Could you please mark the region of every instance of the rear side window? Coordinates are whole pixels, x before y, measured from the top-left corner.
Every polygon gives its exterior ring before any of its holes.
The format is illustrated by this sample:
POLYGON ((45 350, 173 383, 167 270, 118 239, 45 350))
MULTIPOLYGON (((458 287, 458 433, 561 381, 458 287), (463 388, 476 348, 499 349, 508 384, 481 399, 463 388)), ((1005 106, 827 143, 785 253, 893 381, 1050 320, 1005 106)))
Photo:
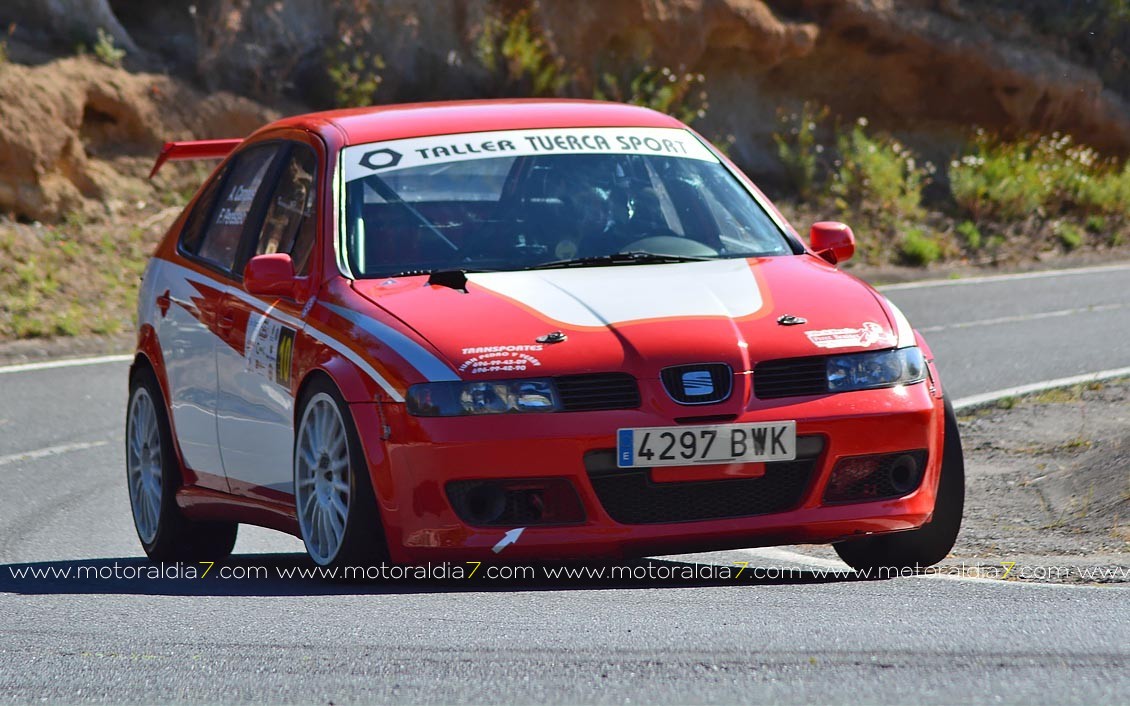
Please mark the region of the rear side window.
POLYGON ((198 199, 181 232, 180 245, 184 251, 194 255, 198 253, 206 228, 207 222, 220 188, 231 165, 230 162, 210 180, 203 188, 198 199))
POLYGON ((217 201, 211 209, 207 227, 194 254, 228 271, 232 270, 239 252, 240 242, 249 217, 278 149, 276 144, 251 148, 238 155, 221 187, 217 201))
POLYGON ((296 273, 300 275, 308 274, 316 232, 315 202, 317 193, 316 184, 316 154, 308 145, 296 143, 280 173, 276 188, 270 198, 255 252, 255 254, 286 253, 291 255, 296 273))

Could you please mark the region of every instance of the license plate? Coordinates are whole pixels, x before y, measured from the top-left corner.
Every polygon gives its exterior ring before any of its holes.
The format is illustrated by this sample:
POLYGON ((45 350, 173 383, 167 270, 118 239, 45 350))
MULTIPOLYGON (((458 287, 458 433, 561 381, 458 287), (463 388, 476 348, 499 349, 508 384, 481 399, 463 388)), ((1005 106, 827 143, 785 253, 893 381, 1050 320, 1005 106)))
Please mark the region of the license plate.
POLYGON ((701 465, 794 460, 796 456, 796 421, 765 422, 767 423, 618 429, 617 463, 620 468, 684 465, 701 465))

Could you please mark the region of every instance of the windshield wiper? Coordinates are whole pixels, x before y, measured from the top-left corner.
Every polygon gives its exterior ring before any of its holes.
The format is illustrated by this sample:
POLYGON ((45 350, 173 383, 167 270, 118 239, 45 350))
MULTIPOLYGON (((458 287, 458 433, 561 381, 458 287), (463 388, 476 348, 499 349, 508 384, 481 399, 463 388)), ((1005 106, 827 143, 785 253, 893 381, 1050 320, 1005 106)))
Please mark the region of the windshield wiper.
POLYGON ((542 263, 528 267, 523 269, 532 270, 577 267, 593 267, 640 264, 660 264, 705 261, 719 259, 714 257, 660 254, 642 251, 630 251, 606 255, 559 260, 542 263))

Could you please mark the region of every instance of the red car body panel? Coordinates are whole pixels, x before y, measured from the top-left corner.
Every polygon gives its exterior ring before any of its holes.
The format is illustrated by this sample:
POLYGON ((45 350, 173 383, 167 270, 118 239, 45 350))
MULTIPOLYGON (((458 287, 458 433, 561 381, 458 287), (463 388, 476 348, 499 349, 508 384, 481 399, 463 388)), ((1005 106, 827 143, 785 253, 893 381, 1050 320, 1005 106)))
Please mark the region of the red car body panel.
MULTIPOLYGON (((763 297, 757 310, 743 316, 656 317, 586 326, 561 320, 504 291, 510 274, 534 283, 559 275, 510 273, 471 279, 466 291, 424 286, 425 276, 350 281, 338 270, 336 246, 338 223, 334 189, 338 152, 347 145, 441 134, 557 127, 684 127, 676 120, 642 108, 583 101, 483 101, 324 112, 284 119, 255 132, 243 146, 283 139, 312 146, 318 157, 318 238, 309 273, 299 281, 293 298, 270 299, 247 294, 238 278, 227 277, 178 251, 178 238, 199 194, 170 229, 154 255, 153 277, 167 271, 191 284, 192 297, 171 296, 165 283, 146 281, 139 306, 138 361, 155 369, 169 410, 177 406, 168 381, 176 344, 159 339, 158 328, 171 309, 190 316, 214 336, 216 346, 233 360, 245 359, 252 323, 266 312, 294 329, 293 358, 284 388, 294 401, 314 375, 329 376, 347 402, 363 447, 392 560, 400 562, 431 560, 592 558, 806 542, 828 542, 869 533, 914 529, 929 520, 933 509, 944 436, 942 389, 922 337, 906 342, 897 311, 877 292, 811 253, 740 261, 763 297), (586 452, 615 446, 615 429, 671 425, 697 417, 747 422, 797 419, 797 435, 820 437, 824 444, 799 503, 785 512, 695 521, 629 525, 616 522, 601 504, 583 460, 586 452), (591 372, 629 371, 638 379, 643 403, 639 409, 506 416, 431 418, 408 415, 403 399, 410 386, 427 381, 413 355, 442 363, 460 375, 476 349, 527 342, 554 330, 567 334, 567 343, 538 347, 536 364, 520 376, 545 377, 591 372), (806 332, 872 325, 874 340, 836 351, 840 353, 916 344, 926 350, 930 376, 926 383, 890 389, 764 400, 753 395, 751 372, 761 361, 819 355, 806 332), (584 522, 560 526, 530 526, 502 558, 491 552, 507 528, 469 526, 453 509, 443 487, 455 479, 566 478, 574 485, 584 509, 584 522), (925 448, 928 460, 921 485, 901 498, 833 505, 822 503, 823 492, 833 468, 841 458, 925 448), (673 401, 660 386, 660 369, 690 361, 725 362, 734 370, 734 393, 704 414, 673 401), (803 314, 807 326, 782 327, 777 318, 803 314)), ((226 477, 222 471, 192 467, 180 442, 175 414, 170 414, 184 484, 176 499, 189 518, 246 521, 298 535, 293 491, 226 477)), ((655 483, 758 476, 763 464, 654 471, 655 483)), ((644 301, 666 286, 667 273, 684 265, 654 265, 636 294, 644 301)), ((784 219, 746 177, 718 155, 785 225, 784 219)), ((474 379, 513 379, 514 372, 486 370, 474 379)), ((600 274, 613 278, 632 268, 607 268, 600 274)))

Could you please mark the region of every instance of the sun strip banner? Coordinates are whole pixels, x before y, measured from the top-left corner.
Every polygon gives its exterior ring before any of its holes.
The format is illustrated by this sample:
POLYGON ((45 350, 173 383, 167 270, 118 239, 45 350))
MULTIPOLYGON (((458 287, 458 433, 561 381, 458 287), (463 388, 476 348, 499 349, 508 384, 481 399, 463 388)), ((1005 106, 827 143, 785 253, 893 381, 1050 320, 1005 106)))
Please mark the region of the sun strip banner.
POLYGON ((351 146, 342 151, 346 182, 376 174, 423 166, 500 157, 570 154, 634 154, 691 159, 710 162, 719 161, 700 140, 686 130, 674 128, 564 128, 497 131, 421 137, 351 146))

